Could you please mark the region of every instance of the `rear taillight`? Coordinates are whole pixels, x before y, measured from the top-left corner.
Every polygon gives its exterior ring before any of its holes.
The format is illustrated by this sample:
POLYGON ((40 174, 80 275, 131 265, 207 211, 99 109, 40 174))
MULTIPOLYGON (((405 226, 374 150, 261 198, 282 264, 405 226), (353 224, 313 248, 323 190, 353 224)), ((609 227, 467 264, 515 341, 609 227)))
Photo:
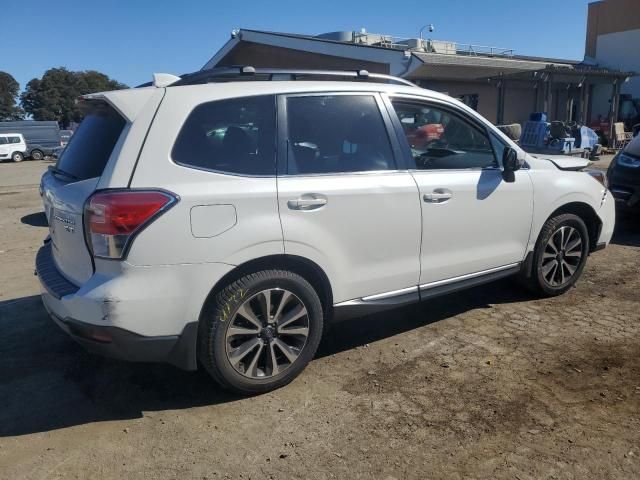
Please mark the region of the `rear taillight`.
POLYGON ((93 255, 97 257, 117 259, 122 258, 127 248, 134 236, 177 201, 177 197, 168 192, 141 190, 123 190, 99 192, 90 197, 85 206, 84 218, 87 241, 93 255))

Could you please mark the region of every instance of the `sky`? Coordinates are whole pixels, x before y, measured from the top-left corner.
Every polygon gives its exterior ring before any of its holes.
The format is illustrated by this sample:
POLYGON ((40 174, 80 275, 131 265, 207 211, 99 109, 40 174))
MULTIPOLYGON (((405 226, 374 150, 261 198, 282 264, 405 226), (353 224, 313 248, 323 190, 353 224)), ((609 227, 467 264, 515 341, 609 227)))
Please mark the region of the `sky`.
POLYGON ((545 0, 525 1, 503 0, 370 0, 270 1, 244 0, 240 1, 194 0, 0 0, 4 14, 16 19, 23 30, 12 28, 0 37, 0 69, 12 74, 23 88, 30 79, 41 76, 48 68, 63 66, 71 70, 98 70, 131 87, 150 80, 153 72, 180 74, 200 69, 226 42, 235 27, 316 35, 325 32, 366 28, 367 32, 416 37, 422 25, 433 24, 436 30, 429 38, 514 49, 516 54, 582 60, 584 52, 588 0, 545 0))

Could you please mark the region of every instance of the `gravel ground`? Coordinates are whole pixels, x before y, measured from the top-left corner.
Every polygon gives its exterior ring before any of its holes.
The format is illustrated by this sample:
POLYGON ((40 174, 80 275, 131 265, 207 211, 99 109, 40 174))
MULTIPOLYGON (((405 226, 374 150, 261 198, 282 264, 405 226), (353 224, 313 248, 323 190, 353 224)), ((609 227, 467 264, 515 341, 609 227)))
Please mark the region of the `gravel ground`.
POLYGON ((519 479, 559 478, 629 479, 640 476, 640 218, 621 218, 611 247, 592 256, 578 287, 556 299, 533 299, 509 279, 394 312, 357 319, 331 328, 318 356, 295 382, 282 390, 251 398, 237 398, 218 389, 203 372, 187 373, 166 365, 129 364, 87 355, 48 319, 38 297, 37 279, 33 275, 33 257, 46 232, 36 187, 46 162, 0 165, 0 374, 0 478, 196 478, 201 479, 328 478, 500 478, 519 479))

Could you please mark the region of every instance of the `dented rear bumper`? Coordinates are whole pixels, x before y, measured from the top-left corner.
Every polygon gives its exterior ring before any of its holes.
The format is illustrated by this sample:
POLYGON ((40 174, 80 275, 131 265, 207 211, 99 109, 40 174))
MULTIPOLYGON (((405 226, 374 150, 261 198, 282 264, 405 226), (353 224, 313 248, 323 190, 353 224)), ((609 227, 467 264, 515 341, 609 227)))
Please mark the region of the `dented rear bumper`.
POLYGON ((44 306, 57 324, 88 351, 122 360, 146 362, 166 362, 188 370, 196 369, 196 349, 197 327, 200 312, 214 281, 228 271, 230 266, 217 264, 197 265, 135 266, 119 262, 110 262, 100 267, 88 281, 79 286, 68 281, 57 268, 51 254, 51 245, 47 242, 37 254, 36 269, 41 285, 41 293, 44 306))

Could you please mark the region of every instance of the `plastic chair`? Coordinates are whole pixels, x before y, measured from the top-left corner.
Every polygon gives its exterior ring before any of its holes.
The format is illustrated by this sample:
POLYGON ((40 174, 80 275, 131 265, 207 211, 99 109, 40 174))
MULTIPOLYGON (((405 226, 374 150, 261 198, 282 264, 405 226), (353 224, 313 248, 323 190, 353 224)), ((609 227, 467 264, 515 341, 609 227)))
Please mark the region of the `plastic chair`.
POLYGON ((625 132, 625 126, 623 122, 614 123, 614 136, 615 140, 614 147, 616 149, 622 149, 631 141, 633 137, 633 132, 625 132))

